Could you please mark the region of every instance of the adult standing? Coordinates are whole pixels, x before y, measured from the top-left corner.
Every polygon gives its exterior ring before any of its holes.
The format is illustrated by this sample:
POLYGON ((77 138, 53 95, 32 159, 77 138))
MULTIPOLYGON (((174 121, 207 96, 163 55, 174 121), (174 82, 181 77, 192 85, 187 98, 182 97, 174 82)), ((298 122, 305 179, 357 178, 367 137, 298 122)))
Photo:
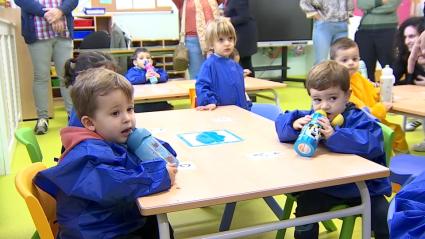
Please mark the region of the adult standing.
POLYGON ((300 8, 306 13, 307 18, 312 18, 314 21, 312 37, 315 56, 315 65, 328 58, 330 47, 334 41, 340 38, 348 36, 348 18, 353 15, 354 5, 352 0, 300 0, 300 8))
POLYGON ((251 16, 249 4, 249 0, 225 0, 224 16, 229 18, 235 29, 237 36, 236 48, 239 52, 240 58, 240 62, 239 62, 243 69, 249 69, 251 72, 251 76, 255 76, 252 64, 251 56, 257 52, 257 28, 255 19, 251 16))
POLYGON ((189 55, 189 73, 191 79, 195 79, 209 49, 207 47, 205 37, 206 26, 208 22, 219 17, 219 12, 218 5, 222 3, 225 0, 172 0, 178 9, 180 14, 180 20, 183 12, 184 1, 186 2, 185 17, 185 44, 188 49, 189 55))
POLYGON ((375 83, 375 70, 377 60, 383 66, 393 64, 393 44, 398 22, 397 9, 401 1, 402 0, 384 0, 380 1, 372 0, 358 0, 357 3, 358 7, 363 11, 363 15, 357 31, 355 34, 355 40, 359 47, 360 54, 360 58, 365 62, 369 79, 375 83))
POLYGON ((21 8, 22 34, 29 50, 33 65, 34 74, 33 85, 33 92, 37 113, 38 120, 33 132, 37 134, 43 134, 47 133, 48 127, 48 105, 49 85, 51 77, 50 74, 50 62, 53 59, 58 76, 61 80, 61 85, 60 89, 65 105, 67 112, 70 113, 72 109, 72 101, 70 97, 68 89, 64 86, 63 80, 64 72, 64 63, 72 56, 73 46, 73 17, 71 13, 74 8, 78 5, 78 0, 15 0, 15 3, 21 8))

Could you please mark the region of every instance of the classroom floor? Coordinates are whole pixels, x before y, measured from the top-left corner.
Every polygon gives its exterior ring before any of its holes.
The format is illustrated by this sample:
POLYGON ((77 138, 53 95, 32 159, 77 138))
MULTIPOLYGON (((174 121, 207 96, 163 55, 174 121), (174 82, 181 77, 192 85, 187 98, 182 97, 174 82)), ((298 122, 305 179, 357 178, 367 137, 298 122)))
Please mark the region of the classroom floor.
MULTIPOLYGON (((23 200, 16 191, 14 184, 14 177, 19 170, 30 164, 30 160, 23 145, 17 143, 11 168, 11 174, 6 176, 0 176, 0 239, 20 239, 31 238, 35 228, 26 206, 23 200)), ((217 232, 224 206, 225 205, 218 205, 216 206, 208 207, 169 214, 169 219, 174 229, 176 238, 185 238, 202 234, 217 232)), ((55 164, 52 158, 60 156, 61 141, 60 143, 59 130, 66 125, 67 121, 65 110, 59 103, 55 108, 55 118, 49 121, 49 132, 45 135, 37 136, 44 157, 43 161, 47 166, 51 166, 55 164)), ((262 199, 238 202, 232 224, 232 229, 238 228, 244 226, 268 222, 277 220, 274 215, 262 199)), ((281 102, 281 108, 284 110, 303 109, 308 109, 310 105, 310 101, 302 83, 289 82, 288 87, 279 91, 279 95, 281 102)), ((422 126, 412 132, 407 132, 406 134, 409 145, 421 142, 424 138, 422 126)), ((334 239, 338 238, 338 232, 327 233, 322 226, 319 239, 334 239)), ((189 107, 189 101, 185 100, 180 100, 171 102, 177 109, 189 107)), ((353 238, 361 238, 361 219, 357 219, 353 238)), ((246 238, 251 238, 268 239, 275 238, 275 231, 246 238)), ((390 115, 389 118, 392 122, 401 123, 403 117, 395 115, 390 115)), ((20 127, 34 127, 36 121, 25 121, 20 124, 20 127)), ((293 238, 293 228, 289 228, 286 234, 286 238, 293 238)), ((283 206, 285 198, 284 196, 276 196, 277 201, 283 206)), ((341 220, 333 220, 340 229, 341 220)), ((258 98, 259 102, 272 102, 258 98)), ((419 155, 425 155, 424 152, 419 155)))

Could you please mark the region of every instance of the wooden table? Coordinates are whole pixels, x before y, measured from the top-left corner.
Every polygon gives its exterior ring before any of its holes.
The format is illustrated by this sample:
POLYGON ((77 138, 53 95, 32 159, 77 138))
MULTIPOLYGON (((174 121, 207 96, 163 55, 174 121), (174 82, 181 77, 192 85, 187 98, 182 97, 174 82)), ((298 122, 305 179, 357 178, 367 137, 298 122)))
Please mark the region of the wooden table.
POLYGON ((386 177, 390 174, 387 168, 355 155, 331 153, 323 149, 319 149, 315 157, 308 159, 300 157, 294 152, 292 144, 283 144, 278 141, 273 122, 260 116, 235 106, 222 106, 213 111, 198 111, 191 109, 144 113, 136 114, 138 127, 144 127, 152 131, 155 136, 170 143, 176 151, 181 164, 191 166, 187 168, 180 168, 176 178, 176 184, 168 191, 141 198, 137 201, 142 215, 157 215, 159 221, 161 238, 168 238, 168 221, 166 213, 270 196, 355 182, 361 191, 362 205, 337 211, 322 213, 305 217, 276 222, 235 230, 211 234, 201 238, 234 238, 315 222, 352 215, 363 214, 363 238, 370 238, 370 200, 368 191, 364 181, 376 178, 386 177), (225 129, 242 138, 241 142, 209 146, 191 147, 186 144, 177 136, 182 133, 225 129))
MULTIPOLYGON (((134 85, 135 92, 134 93, 134 98, 136 103, 153 102, 161 101, 165 100, 184 99, 189 99, 189 89, 195 87, 195 80, 172 80, 165 83, 156 84, 152 84, 134 85)), ((274 96, 273 100, 274 100, 276 105, 279 106, 279 98, 276 89, 282 88, 286 87, 286 84, 267 80, 249 77, 245 77, 245 87, 247 92, 251 93, 255 93, 267 91, 271 92, 274 96)), ((266 97, 265 95, 260 97, 266 97)))
POLYGON ((395 86, 393 89, 393 104, 391 112, 408 116, 419 118, 425 118, 425 86, 407 85, 402 85, 400 86, 395 86))
MULTIPOLYGON (((393 105, 390 112, 403 115, 403 128, 404 130, 407 123, 407 117, 418 118, 424 120, 425 118, 425 86, 407 85, 402 85, 400 86, 395 86, 393 89, 393 105)), ((425 127, 423 127, 424 133, 425 131, 425 127)))

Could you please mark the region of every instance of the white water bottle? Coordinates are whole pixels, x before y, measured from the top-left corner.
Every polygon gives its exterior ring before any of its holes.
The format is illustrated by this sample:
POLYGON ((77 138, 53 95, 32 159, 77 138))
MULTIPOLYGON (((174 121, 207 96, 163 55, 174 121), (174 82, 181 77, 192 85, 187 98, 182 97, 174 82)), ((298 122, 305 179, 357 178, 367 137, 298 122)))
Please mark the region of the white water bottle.
POLYGON ((392 68, 389 67, 389 65, 386 65, 382 70, 382 74, 380 80, 380 91, 381 101, 384 102, 392 102, 392 91, 393 85, 395 81, 395 77, 394 77, 392 68))
POLYGON ((366 65, 364 61, 362 60, 360 60, 359 63, 359 71, 361 75, 367 79, 368 79, 368 75, 366 65))

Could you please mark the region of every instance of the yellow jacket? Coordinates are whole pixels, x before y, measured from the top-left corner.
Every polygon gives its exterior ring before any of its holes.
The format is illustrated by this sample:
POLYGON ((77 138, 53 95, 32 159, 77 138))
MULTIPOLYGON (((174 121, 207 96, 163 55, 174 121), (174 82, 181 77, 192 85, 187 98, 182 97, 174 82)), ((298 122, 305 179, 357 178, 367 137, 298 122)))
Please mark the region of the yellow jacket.
POLYGON ((387 111, 384 105, 380 101, 379 88, 376 88, 369 80, 365 78, 358 72, 351 75, 350 82, 350 87, 352 91, 350 99, 350 102, 354 103, 359 109, 366 107, 370 110, 371 114, 378 118, 381 122, 385 119, 387 111))

